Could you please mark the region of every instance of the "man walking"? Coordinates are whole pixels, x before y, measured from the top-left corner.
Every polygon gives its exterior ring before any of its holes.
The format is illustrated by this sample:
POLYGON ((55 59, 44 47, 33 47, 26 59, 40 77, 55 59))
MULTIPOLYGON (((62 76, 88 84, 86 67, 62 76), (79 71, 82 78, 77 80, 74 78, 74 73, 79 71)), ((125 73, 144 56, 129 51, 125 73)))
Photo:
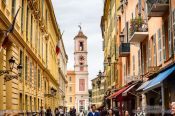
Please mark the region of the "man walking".
POLYGON ((100 116, 99 112, 96 112, 96 106, 94 105, 91 106, 92 111, 88 113, 88 116, 100 116))

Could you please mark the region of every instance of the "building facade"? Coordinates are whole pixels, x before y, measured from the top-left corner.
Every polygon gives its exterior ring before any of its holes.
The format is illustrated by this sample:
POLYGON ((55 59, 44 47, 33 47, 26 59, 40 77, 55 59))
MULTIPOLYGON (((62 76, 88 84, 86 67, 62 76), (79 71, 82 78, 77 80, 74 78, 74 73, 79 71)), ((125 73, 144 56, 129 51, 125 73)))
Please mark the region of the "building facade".
MULTIPOLYGON (((13 32, 9 34, 7 39, 3 43, 6 49, 2 49, 0 52, 0 70, 9 70, 8 60, 12 57, 15 59, 14 69, 9 73, 12 75, 17 75, 17 65, 20 64, 22 65, 22 75, 19 76, 18 79, 13 79, 4 83, 4 77, 7 75, 1 75, 0 82, 0 110, 3 110, 5 112, 13 112, 25 113, 38 112, 38 111, 42 105, 45 108, 51 107, 53 109, 58 106, 58 75, 58 71, 57 69, 58 65, 57 55, 55 49, 60 37, 60 31, 55 18, 54 11, 52 5, 51 0, 39 0, 35 1, 31 0, 0 0, 0 30, 7 30, 15 16, 16 12, 19 7, 21 8, 17 16, 13 32), (54 91, 54 96, 50 93, 54 91)), ((2 39, 2 33, 0 38, 2 39)))
MULTIPOLYGON (((121 78, 120 85, 115 92, 111 92, 109 99, 113 99, 116 104, 120 109, 120 113, 122 116, 122 110, 125 110, 125 107, 131 114, 133 109, 135 109, 138 107, 142 107, 142 109, 151 108, 148 106, 159 106, 163 112, 161 112, 163 115, 168 108, 170 102, 174 101, 174 93, 175 87, 172 83, 175 81, 172 77, 175 75, 174 62, 174 50, 175 46, 174 35, 174 20, 175 12, 174 10, 175 2, 172 0, 121 0, 117 9, 117 13, 116 26, 117 29, 116 34, 117 42, 119 45, 117 51, 119 53, 118 64, 121 78)), ((102 34, 103 38, 107 38, 106 42, 111 39, 107 37, 108 33, 108 29, 107 22, 113 21, 113 18, 109 19, 111 21, 108 21, 108 18, 104 19, 105 13, 101 22, 102 34)), ((110 1, 106 0, 105 1, 104 13, 111 11, 107 9, 106 4, 110 1)), ((103 52, 108 53, 107 50, 112 43, 107 42, 105 45, 106 51, 103 52)), ((108 78, 112 79, 112 77, 107 74, 108 78)), ((111 0, 116 1, 118 0, 111 0)))
POLYGON ((98 110, 98 108, 100 108, 105 105, 104 101, 105 97, 104 99, 105 95, 105 84, 104 86, 105 82, 105 78, 102 78, 99 84, 100 77, 98 77, 94 78, 92 81, 91 79, 92 83, 92 104, 95 104, 98 110))
POLYGON ((88 110, 89 101, 88 86, 88 67, 87 56, 88 52, 87 49, 87 38, 83 33, 80 27, 80 30, 76 36, 75 35, 74 41, 75 45, 74 43, 74 68, 76 81, 75 98, 75 107, 77 110, 77 112, 80 112, 80 110, 88 110))
POLYGON ((59 46, 60 52, 58 56, 59 64, 59 69, 58 67, 59 73, 59 77, 58 75, 59 80, 58 84, 59 82, 59 106, 67 107, 66 106, 66 98, 65 100, 66 92, 66 87, 68 82, 67 79, 67 67, 68 57, 65 50, 64 45, 62 38, 61 38, 59 42, 59 46))
POLYGON ((67 110, 70 111, 70 107, 71 108, 75 107, 75 95, 76 81, 76 76, 74 71, 68 71, 67 74, 67 80, 68 82, 66 90, 66 98, 67 106, 67 110))

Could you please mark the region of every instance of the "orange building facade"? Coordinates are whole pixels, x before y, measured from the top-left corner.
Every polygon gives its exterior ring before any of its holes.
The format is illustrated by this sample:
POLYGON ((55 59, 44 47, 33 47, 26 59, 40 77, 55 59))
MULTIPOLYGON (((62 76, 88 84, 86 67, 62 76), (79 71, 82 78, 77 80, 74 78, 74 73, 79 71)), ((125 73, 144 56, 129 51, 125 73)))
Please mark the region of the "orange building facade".
MULTIPOLYGON (((107 98, 107 99, 111 99, 111 108, 118 107, 120 111, 120 115, 123 115, 123 111, 128 110, 131 115, 133 114, 133 110, 137 109, 137 107, 141 107, 149 116, 149 112, 145 110, 157 106, 163 111, 158 113, 165 114, 169 107, 169 103, 175 101, 175 87, 173 84, 175 81, 172 77, 174 77, 175 73, 175 34, 175 0, 121 0, 118 9, 117 7, 116 26, 116 44, 119 44, 118 49, 116 49, 116 53, 118 53, 117 64, 120 64, 116 70, 120 70, 121 75, 121 80, 119 84, 120 86, 116 86, 116 91, 111 91, 107 98)), ((107 28, 103 25, 101 25, 103 38, 106 32, 107 28)), ((119 75, 117 80, 120 80, 119 75)), ((105 0, 105 4, 108 2, 105 0)))

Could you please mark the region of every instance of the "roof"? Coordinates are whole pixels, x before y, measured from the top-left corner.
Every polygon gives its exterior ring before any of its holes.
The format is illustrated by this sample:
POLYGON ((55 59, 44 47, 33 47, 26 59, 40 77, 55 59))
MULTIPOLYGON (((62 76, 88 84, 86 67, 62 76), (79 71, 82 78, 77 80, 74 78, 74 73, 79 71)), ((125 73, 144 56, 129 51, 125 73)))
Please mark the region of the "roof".
POLYGON ((81 38, 87 38, 87 35, 86 37, 82 31, 81 29, 75 37, 76 38, 80 37, 81 38))

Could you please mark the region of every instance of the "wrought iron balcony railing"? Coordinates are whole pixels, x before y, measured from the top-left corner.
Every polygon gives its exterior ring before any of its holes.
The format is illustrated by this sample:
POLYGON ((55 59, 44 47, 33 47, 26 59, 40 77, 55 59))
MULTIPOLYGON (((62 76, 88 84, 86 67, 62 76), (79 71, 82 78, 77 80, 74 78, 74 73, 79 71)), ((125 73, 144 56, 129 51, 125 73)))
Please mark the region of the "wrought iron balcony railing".
POLYGON ((130 29, 129 27, 130 35, 130 40, 128 41, 133 42, 139 42, 143 41, 148 34, 148 24, 146 19, 142 19, 140 16, 139 18, 133 19, 131 19, 130 24, 130 29))
POLYGON ((148 8, 147 7, 148 11, 148 16, 151 17, 161 17, 165 14, 169 7, 169 0, 147 0, 147 4, 148 8))

